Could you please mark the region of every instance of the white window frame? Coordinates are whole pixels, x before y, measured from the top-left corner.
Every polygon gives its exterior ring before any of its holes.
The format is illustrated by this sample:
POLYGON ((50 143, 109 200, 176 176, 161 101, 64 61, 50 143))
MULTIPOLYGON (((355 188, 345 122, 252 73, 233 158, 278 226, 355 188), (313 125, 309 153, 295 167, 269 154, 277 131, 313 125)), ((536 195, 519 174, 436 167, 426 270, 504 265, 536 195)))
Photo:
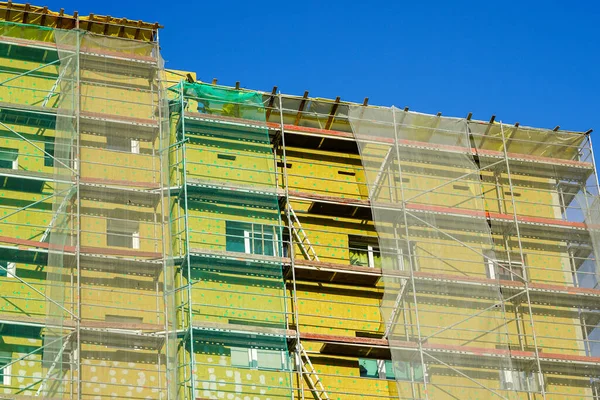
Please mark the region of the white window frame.
POLYGON ((375 268, 374 253, 374 246, 369 244, 370 245, 367 245, 368 266, 370 268, 375 268))
POLYGON ((501 371, 500 369, 500 376, 501 388, 504 390, 515 390, 514 375, 513 373, 514 371, 506 369, 502 369, 501 371))
MULTIPOLYGON (((259 359, 258 355, 259 349, 253 348, 247 348, 247 354, 248 364, 247 368, 255 369, 259 369, 259 359)), ((286 369, 286 357, 284 351, 278 351, 280 354, 280 365, 278 369, 286 369)), ((239 347, 232 347, 239 350, 239 347)), ((265 368, 266 371, 271 369, 265 368)), ((272 350, 275 351, 277 350, 272 350)))
POLYGON ((249 356, 250 367, 256 369, 258 366, 258 349, 253 348, 249 348, 248 350, 249 356))
MULTIPOLYGON (((375 268, 375 259, 374 255, 377 251, 383 263, 384 258, 381 249, 378 244, 373 244, 371 238, 349 235, 348 238, 349 250, 359 250, 367 253, 367 266, 370 268, 375 268)), ((410 269, 410 258, 412 258, 413 266, 416 272, 418 270, 416 254, 416 247, 415 242, 407 241, 407 244, 410 248, 402 246, 398 249, 399 263, 398 268, 402 271, 406 271, 410 269)), ((390 258, 390 254, 386 254, 386 258, 390 258)))
POLYGON ((138 231, 134 231, 132 234, 132 249, 137 250, 141 249, 140 248, 140 236, 139 229, 138 231))
POLYGON ((131 236, 131 246, 116 246, 114 247, 130 248, 128 249, 139 250, 141 246, 141 240, 139 228, 139 223, 135 223, 132 221, 127 221, 108 219, 107 222, 107 231, 106 229, 107 244, 108 246, 109 238, 112 234, 113 235, 124 238, 130 236, 131 236), (112 227, 111 224, 125 223, 131 222, 131 226, 135 224, 136 227, 132 226, 118 227, 112 227))
POLYGON ((136 139, 128 139, 129 143, 129 147, 127 144, 126 138, 121 138, 113 136, 109 136, 107 139, 106 148, 107 150, 112 151, 129 152, 133 154, 140 154, 140 141, 136 139))
POLYGON ((140 152, 140 141, 138 140, 132 139, 131 142, 131 153, 134 154, 139 154, 140 152))
POLYGON ((535 392, 539 391, 542 384, 539 373, 532 371, 528 372, 519 370, 501 369, 500 372, 500 384, 502 390, 513 390, 531 392, 535 392), (510 387, 507 385, 510 384, 510 387))
POLYGON ((387 379, 386 376, 387 371, 386 370, 385 360, 377 360, 377 365, 378 377, 381 379, 387 379))
POLYGON ((489 278, 494 280, 497 279, 496 268, 496 264, 506 267, 502 269, 504 273, 499 273, 499 275, 503 275, 505 276, 510 275, 511 277, 510 281, 514 281, 524 277, 524 272, 523 263, 519 261, 509 261, 491 258, 486 259, 487 270, 487 274, 489 278), (514 272, 513 267, 520 268, 521 275, 514 272))
MULTIPOLYGON (((19 166, 18 160, 19 156, 19 151, 18 149, 10 148, 1 148, 0 151, 4 154, 9 154, 10 158, 14 157, 14 158, 11 162, 11 169, 16 170, 18 170, 19 166)), ((8 159, 3 160, 8 162, 8 159)))
MULTIPOLYGON (((244 229, 244 249, 246 254, 253 254, 252 244, 252 240, 255 239, 251 236, 252 232, 248 230, 244 229)), ((271 241, 271 245, 273 246, 273 253, 275 256, 279 256, 278 247, 276 244, 279 241, 276 234, 267 233, 268 236, 272 235, 272 239, 268 238, 265 238, 265 232, 261 230, 260 234, 265 242, 271 241)))
MULTIPOLYGON (((377 365, 378 375, 379 379, 387 379, 386 360, 377 360, 377 365)), ((427 370, 427 365, 423 365, 423 379, 427 382, 428 382, 427 377, 428 377, 427 370)), ((411 379, 415 380, 414 379, 414 366, 412 362, 408 362, 411 373, 411 379)))
POLYGON ((245 253, 248 254, 252 254, 251 231, 245 230, 243 231, 244 235, 244 245, 245 253))
POLYGON ((361 242, 360 240, 352 244, 354 249, 364 251, 365 248, 366 249, 367 255, 367 266, 370 268, 375 268, 374 254, 376 250, 379 251, 378 247, 368 243, 364 242, 361 242), (364 249, 363 248, 364 245, 364 249))
POLYGON ((12 377, 12 364, 7 364, 9 365, 6 365, 1 368, 3 371, 3 380, 2 384, 5 386, 9 386, 11 385, 12 377))
POLYGON ((16 278, 16 262, 9 262, 7 263, 6 272, 6 277, 9 278, 16 278))
POLYGON ((3 269, 0 269, 0 270, 3 274, 4 275, 5 274, 4 278, 15 278, 16 276, 16 262, 5 262, 7 263, 2 263, 2 265, 3 269))

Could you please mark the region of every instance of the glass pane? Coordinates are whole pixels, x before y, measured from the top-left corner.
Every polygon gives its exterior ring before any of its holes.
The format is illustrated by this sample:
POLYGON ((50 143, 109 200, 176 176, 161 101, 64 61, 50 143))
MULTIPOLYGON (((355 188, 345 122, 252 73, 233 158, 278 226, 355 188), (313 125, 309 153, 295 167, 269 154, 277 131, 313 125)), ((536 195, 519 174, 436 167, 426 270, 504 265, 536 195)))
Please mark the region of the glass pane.
POLYGON ((373 251, 373 259, 374 263, 373 267, 381 269, 382 267, 382 262, 380 250, 378 248, 374 248, 373 251))
POLYGON ((133 239, 132 234, 128 232, 118 231, 107 231, 107 245, 116 247, 133 248, 133 239))
POLYGON ((423 367, 421 363, 418 363, 416 362, 412 364, 413 366, 414 381, 422 381, 424 380, 423 367))
POLYGON ((377 364, 377 360, 369 359, 359 359, 359 364, 360 376, 363 377, 378 378, 377 364))
POLYGON ((261 235, 260 233, 254 233, 254 245, 252 253, 255 254, 273 256, 275 255, 273 251, 274 243, 273 235, 266 233, 261 235))
POLYGON ((45 147, 45 152, 49 154, 44 154, 44 166, 49 167, 53 167, 54 165, 54 160, 53 155, 54 157, 54 145, 52 144, 46 144, 45 147))
POLYGON ((245 248, 244 229, 248 230, 249 226, 244 226, 248 224, 239 224, 231 222, 227 222, 226 229, 226 251, 237 252, 245 253, 245 248))
POLYGON ((18 157, 18 150, 9 148, 1 148, 0 146, 0 161, 7 162, 9 162, 9 168, 12 168, 12 161, 16 160, 18 157))
POLYGON ((0 351, 0 365, 3 366, 7 364, 12 361, 12 352, 2 351, 0 351))
MULTIPOLYGON (((12 354, 13 353, 9 352, 0 351, 0 385, 2 384, 9 383, 5 381, 5 375, 9 375, 11 374, 10 367, 9 367, 5 369, 4 367, 12 361, 12 354)), ((6 377, 7 379, 11 379, 8 377, 6 377)))
MULTIPOLYGON (((394 362, 394 375, 396 379, 401 380, 410 381, 411 379, 410 369, 409 368, 410 364, 409 362, 401 361, 398 361, 394 362)), ((387 374, 388 369, 387 361, 386 364, 386 376, 387 374)))
POLYGON ((385 363, 386 380, 387 379, 394 380, 395 378, 395 369, 391 360, 386 360, 385 363))
POLYGON ((366 250, 358 249, 350 249, 350 264, 352 265, 363 266, 368 266, 368 253, 366 250))
POLYGON ((264 350, 258 350, 258 368, 265 369, 282 369, 282 355, 280 351, 264 350))
POLYGON ((250 366, 249 354, 248 349, 242 348, 235 348, 231 347, 231 365, 239 367, 246 367, 246 368, 250 366))

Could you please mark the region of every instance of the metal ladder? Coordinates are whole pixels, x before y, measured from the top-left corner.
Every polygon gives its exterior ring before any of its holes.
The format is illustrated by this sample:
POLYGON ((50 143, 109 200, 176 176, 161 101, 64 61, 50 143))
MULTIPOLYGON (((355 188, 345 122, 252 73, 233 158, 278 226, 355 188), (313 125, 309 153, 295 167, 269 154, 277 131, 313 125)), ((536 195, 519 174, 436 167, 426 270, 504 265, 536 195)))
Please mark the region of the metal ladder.
POLYGON ((387 170, 389 162, 394 158, 393 151, 395 147, 391 146, 381 164, 381 166, 377 174, 369 192, 369 199, 378 199, 378 195, 382 188, 381 183, 384 175, 387 170))
POLYGON ((71 195, 75 192, 76 187, 72 187, 65 195, 61 203, 58 208, 55 212, 47 228, 44 232, 39 242, 44 242, 48 239, 52 229, 53 229, 55 223, 58 218, 64 211, 67 205, 70 200, 71 195))
POLYGON ((400 307, 407 286, 408 280, 406 279, 401 279, 401 286, 399 291, 396 297, 394 305, 390 316, 385 329, 383 337, 385 339, 389 339, 390 334, 392 333, 395 322, 401 310, 400 307))
POLYGON ((327 393, 315 369, 311 362, 309 357, 301 343, 299 343, 300 356, 300 360, 302 371, 310 389, 315 399, 320 400, 329 400, 330 398, 327 393))
POLYGON ((289 212, 292 220, 291 228, 293 233, 297 240, 303 254, 307 260, 314 261, 319 261, 317 254, 309 240, 308 237, 301 224, 291 205, 288 205, 289 212))
POLYGON ((53 85, 47 95, 45 96, 43 101, 41 107, 46 107, 50 99, 54 96, 58 94, 59 93, 56 93, 58 86, 60 82, 63 78, 71 62, 72 58, 69 58, 66 64, 63 68, 53 85))

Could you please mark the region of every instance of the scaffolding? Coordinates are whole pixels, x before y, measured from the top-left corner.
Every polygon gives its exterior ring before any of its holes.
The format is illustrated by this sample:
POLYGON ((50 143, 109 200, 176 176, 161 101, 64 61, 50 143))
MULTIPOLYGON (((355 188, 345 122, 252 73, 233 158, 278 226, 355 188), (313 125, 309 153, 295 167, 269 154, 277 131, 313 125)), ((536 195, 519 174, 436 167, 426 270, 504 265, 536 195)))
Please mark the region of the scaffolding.
MULTIPOLYGON (((257 92, 194 83, 196 100, 179 93, 179 109, 186 109, 194 123, 181 131, 193 131, 205 141, 204 157, 182 155, 174 164, 191 161, 182 180, 197 186, 206 208, 223 215, 215 206, 243 207, 245 211, 265 206, 277 196, 284 225, 281 262, 287 287, 286 338, 295 362, 294 395, 301 398, 596 398, 597 358, 594 351, 598 293, 594 252, 597 185, 589 134, 529 128, 498 123, 425 115, 402 110, 261 92, 267 125, 242 114, 235 96, 255 96, 257 92), (265 129, 269 134, 272 154, 255 148, 258 135, 266 146, 265 129), (217 100, 206 94, 222 91, 217 100), (204 165, 194 171, 193 160, 204 165)), ((190 232, 217 261, 211 266, 224 273, 243 260, 247 269, 255 259, 269 260, 250 245, 255 234, 265 241, 265 230, 251 223, 246 232, 218 228, 221 218, 205 216, 206 230, 190 232)), ((208 325, 218 331, 249 335, 268 331, 263 321, 262 329, 208 325)), ((193 142, 183 136, 176 138, 180 147, 193 142)), ((261 311, 246 305, 236 311, 261 311)), ((203 394, 208 398, 219 394, 211 390, 203 394)))
POLYGON ((0 24, 0 366, 0 398, 313 399, 599 399, 600 354, 598 349, 600 294, 598 271, 600 204, 590 133, 532 128, 498 122, 420 114, 402 109, 298 96, 205 84, 164 70, 158 50, 157 25, 97 16, 83 18, 27 6, 1 5, 0 12, 8 22, 0 24))
POLYGON ((163 225, 162 167, 158 151, 168 124, 168 105, 162 91, 162 66, 156 41, 136 41, 99 35, 80 30, 64 30, 2 21, 0 28, 1 74, 0 95, 2 143, 2 209, 0 241, 1 306, 3 398, 109 398, 116 393, 124 397, 168 397, 167 379, 176 371, 168 364, 176 359, 168 356, 168 343, 175 331, 170 322, 165 293, 171 289, 172 277, 166 272, 169 237, 163 225))
POLYGON ((179 365, 183 372, 179 392, 180 398, 217 398, 224 395, 233 398, 250 395, 274 399, 290 398, 292 390, 291 369, 288 353, 287 315, 283 269, 282 226, 274 159, 265 121, 265 111, 261 94, 216 88, 194 83, 182 82, 172 88, 174 98, 171 102, 172 128, 172 142, 169 151, 171 181, 169 185, 172 200, 170 224, 173 234, 178 314, 181 340, 179 365), (241 130, 238 125, 221 119, 229 116, 243 118, 248 124, 241 130), (246 167, 236 168, 240 163, 246 167))

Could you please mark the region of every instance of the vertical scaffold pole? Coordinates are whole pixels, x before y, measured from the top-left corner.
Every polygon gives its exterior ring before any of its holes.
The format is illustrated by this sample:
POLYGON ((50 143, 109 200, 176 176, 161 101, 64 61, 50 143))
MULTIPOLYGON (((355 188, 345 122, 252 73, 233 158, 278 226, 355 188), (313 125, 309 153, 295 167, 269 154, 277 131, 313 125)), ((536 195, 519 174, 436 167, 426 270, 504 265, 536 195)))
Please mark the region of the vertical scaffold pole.
POLYGON ((166 399, 171 400, 171 387, 177 383, 171 380, 171 371, 169 370, 172 344, 169 342, 171 325, 169 324, 170 318, 170 300, 169 302, 170 291, 174 289, 168 282, 174 279, 167 274, 174 273, 168 269, 168 255, 172 250, 167 251, 167 247, 172 245, 170 238, 170 217, 165 223, 165 213, 169 210, 168 203, 170 196, 170 192, 168 181, 165 183, 165 173, 169 174, 169 144, 168 137, 163 136, 170 131, 164 131, 163 118, 168 118, 168 115, 163 115, 163 104, 167 99, 163 97, 163 85, 161 71, 162 66, 160 58, 158 30, 156 36, 156 41, 154 49, 157 62, 157 72, 156 85, 158 97, 157 105, 158 109, 158 153, 160 192, 160 214, 162 245, 163 287, 163 301, 165 336, 165 369, 166 373, 165 382, 166 399), (163 171, 166 163, 167 171, 163 171), (161 148, 166 144, 166 149, 161 148))
MULTIPOLYGON (((520 258, 524 273, 523 279, 524 283, 529 317, 529 321, 531 326, 534 345, 536 364, 538 371, 538 379, 543 399, 546 399, 546 395, 544 385, 544 380, 539 356, 539 352, 533 316, 533 311, 531 305, 529 282, 530 277, 529 268, 525 263, 525 259, 523 249, 515 202, 513 194, 513 186, 508 156, 506 139, 504 131, 504 124, 500 121, 501 132, 503 148, 503 156, 505 161, 507 177, 509 185, 509 189, 511 194, 511 204, 513 212, 513 220, 517 237, 520 258)), ((510 253, 510 249, 506 250, 510 253)))
POLYGON ((289 190, 287 168, 287 161, 283 112, 283 105, 281 91, 278 95, 280 120, 281 140, 282 146, 283 178, 285 202, 285 214, 287 218, 288 228, 288 234, 290 242, 290 249, 289 253, 290 261, 290 267, 292 275, 292 299, 295 324, 296 343, 295 348, 295 355, 296 367, 298 367, 299 379, 300 399, 305 400, 304 389, 304 384, 302 362, 300 351, 300 345, 299 317, 297 296, 295 270, 295 248, 293 240, 293 227, 290 213, 291 209, 289 202, 289 190))
MULTIPOLYGON (((423 373, 423 386, 426 400, 429 399, 427 384, 426 371, 422 343, 422 337, 420 327, 420 322, 417 302, 416 287, 414 277, 414 261, 411 246, 408 245, 408 253, 410 268, 409 278, 411 283, 413 296, 415 314, 415 318, 417 329, 419 354, 423 373)), ((404 190, 400 153, 398 131, 396 117, 396 107, 392 107, 394 138, 394 144, 398 166, 399 180, 401 195, 401 204, 404 224, 405 226, 405 235, 407 243, 410 243, 410 237, 408 225, 408 218, 406 214, 406 198, 404 190)), ((400 252, 399 247, 395 251, 400 252)), ((393 326, 391 330, 393 332, 393 326)))
POLYGON ((81 168, 80 137, 80 115, 81 105, 80 56, 80 47, 82 38, 78 30, 76 30, 76 53, 75 57, 76 63, 76 77, 74 96, 75 94, 75 110, 76 114, 75 123, 76 157, 75 155, 76 189, 76 196, 77 222, 76 227, 77 231, 76 238, 76 263, 77 277, 76 281, 77 289, 77 319, 76 323, 77 351, 77 398, 81 400, 82 396, 81 346, 81 305, 82 301, 81 282, 80 250, 81 246, 81 203, 80 190, 81 168))
MULTIPOLYGON (((590 150, 592 163, 595 177, 596 188, 596 192, 595 196, 600 194, 600 187, 598 175, 596 167, 595 157, 591 138, 591 133, 589 130, 586 134, 587 140, 589 144, 589 148, 590 150)), ((586 185, 586 182, 584 182, 584 185, 586 185)), ((586 190, 587 192, 587 187, 586 190)))
POLYGON ((180 81, 180 113, 182 137, 181 145, 182 147, 182 157, 183 179, 182 183, 184 196, 184 206, 185 250, 185 260, 187 268, 187 284, 186 282, 188 309, 188 318, 187 325, 189 342, 190 358, 190 374, 191 398, 194 399, 196 395, 195 379, 195 367, 194 344, 192 304, 191 262, 189 243, 188 199, 187 186, 186 142, 185 125, 185 107, 183 81, 180 81))

